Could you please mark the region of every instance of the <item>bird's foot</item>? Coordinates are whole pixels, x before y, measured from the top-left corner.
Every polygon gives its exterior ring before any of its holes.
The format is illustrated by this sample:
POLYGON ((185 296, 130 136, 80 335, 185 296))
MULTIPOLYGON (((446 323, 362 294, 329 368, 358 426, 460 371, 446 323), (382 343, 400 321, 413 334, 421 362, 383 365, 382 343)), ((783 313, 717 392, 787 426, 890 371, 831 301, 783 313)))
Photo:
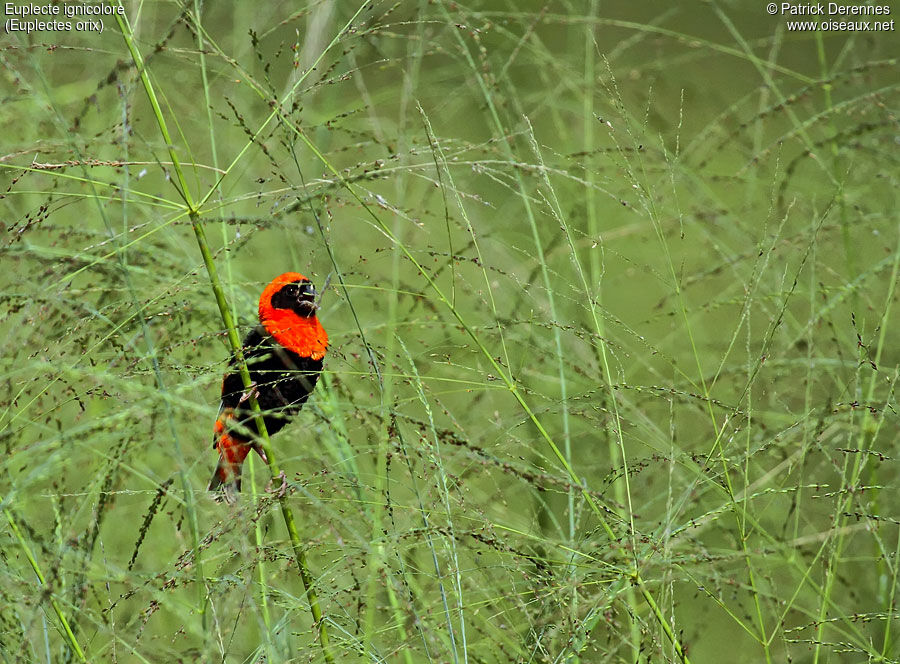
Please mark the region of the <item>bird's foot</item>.
POLYGON ((281 499, 285 497, 287 490, 287 481, 285 472, 282 469, 276 479, 281 479, 281 485, 276 489, 272 489, 272 484, 275 479, 270 480, 266 487, 265 492, 273 494, 278 498, 281 499))
POLYGON ((263 448, 260 444, 256 443, 253 446, 253 450, 255 450, 265 464, 268 465, 269 462, 266 454, 263 448))
POLYGON ((251 398, 258 399, 259 395, 259 391, 256 382, 251 382, 250 387, 242 393, 238 403, 239 406, 246 402, 251 398))

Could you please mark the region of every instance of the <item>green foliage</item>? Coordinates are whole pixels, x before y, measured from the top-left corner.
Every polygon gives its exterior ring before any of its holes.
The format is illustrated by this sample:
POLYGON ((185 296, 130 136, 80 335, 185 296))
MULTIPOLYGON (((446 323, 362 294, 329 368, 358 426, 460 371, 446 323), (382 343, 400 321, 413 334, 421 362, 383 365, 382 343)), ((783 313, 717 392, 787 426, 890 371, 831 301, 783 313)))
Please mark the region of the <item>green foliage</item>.
POLYGON ((0 654, 7 662, 325 662, 318 626, 325 625, 336 662, 708 662, 874 662, 900 662, 896 605, 900 515, 897 511, 896 304, 899 266, 896 33, 790 32, 783 17, 708 3, 551 2, 547 4, 422 2, 205 4, 127 5, 133 50, 109 15, 103 33, 12 33, 0 45, 0 192, 4 213, 0 322, 4 338, 0 431, 5 456, 0 491, 7 530, 0 534, 0 654), (236 508, 214 503, 204 490, 215 461, 210 435, 231 346, 192 225, 201 225, 239 334, 255 322, 256 298, 273 275, 297 269, 321 287, 330 276, 320 315, 332 341, 324 376, 301 416, 271 440, 324 619, 316 625, 268 470, 253 458, 236 508))

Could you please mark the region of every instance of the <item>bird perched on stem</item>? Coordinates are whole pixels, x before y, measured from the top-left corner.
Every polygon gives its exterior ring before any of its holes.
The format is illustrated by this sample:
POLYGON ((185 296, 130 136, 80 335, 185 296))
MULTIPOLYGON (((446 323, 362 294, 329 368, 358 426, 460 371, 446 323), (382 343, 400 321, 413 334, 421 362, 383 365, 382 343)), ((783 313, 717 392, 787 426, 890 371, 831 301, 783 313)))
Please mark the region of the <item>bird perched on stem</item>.
MULTIPOLYGON (((315 290, 309 279, 298 273, 288 272, 274 279, 264 290, 259 301, 259 325, 250 332, 243 342, 243 352, 252 382, 252 392, 256 397, 263 415, 267 431, 270 436, 280 431, 301 408, 314 388, 322 367, 328 344, 328 337, 316 315, 318 307, 315 290)), ((250 450, 254 448, 267 463, 263 449, 254 441, 257 431, 248 402, 250 394, 246 392, 234 356, 222 384, 221 404, 214 428, 213 447, 219 451, 219 460, 208 487, 210 491, 222 492, 217 498, 234 503, 241 488, 241 471, 243 463, 250 450)))

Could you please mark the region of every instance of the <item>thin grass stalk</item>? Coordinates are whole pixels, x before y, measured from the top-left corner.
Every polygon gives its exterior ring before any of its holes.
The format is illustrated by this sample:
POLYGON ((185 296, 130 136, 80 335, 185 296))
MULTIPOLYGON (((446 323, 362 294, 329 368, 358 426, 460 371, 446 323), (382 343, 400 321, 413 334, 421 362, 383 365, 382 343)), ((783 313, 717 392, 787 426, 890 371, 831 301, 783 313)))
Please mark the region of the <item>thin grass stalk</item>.
MULTIPOLYGON (((281 471, 272 447, 258 401, 251 391, 252 382, 243 353, 239 336, 222 288, 210 248, 197 212, 191 212, 192 225, 219 309, 243 384, 249 395, 249 402, 259 436, 258 441, 268 459, 268 465, 272 480, 279 483, 282 479, 281 471)), ((330 639, 320 606, 313 579, 291 509, 285 492, 278 497, 284 522, 288 531, 293 551, 304 587, 325 660, 330 663, 334 662, 329 645, 330 639)))
MULTIPOLYGON (((598 365, 603 373, 606 393, 600 407, 611 407, 615 410, 618 436, 607 436, 610 463, 611 467, 624 467, 625 482, 615 482, 613 486, 614 496, 619 504, 630 503, 627 462, 619 424, 618 406, 613 388, 607 354, 605 321, 603 317, 597 315, 595 307, 603 307, 603 285, 605 253, 605 246, 600 230, 595 197, 595 169, 587 168, 585 174, 586 185, 584 189, 588 234, 598 246, 599 251, 588 250, 587 276, 576 253, 572 253, 577 264, 587 300, 590 304, 591 315, 599 342, 594 348, 598 365)), ((584 95, 582 113, 584 150, 591 152, 595 148, 594 131, 596 117, 593 90, 597 78, 595 56, 598 50, 593 22, 585 28, 584 87, 590 93, 584 95)), ((636 621, 631 621, 632 657, 637 661, 640 651, 640 628, 636 621)), ((591 0, 589 14, 591 21, 595 21, 599 13, 599 0, 591 0)), ((626 590, 626 601, 630 607, 638 605, 632 587, 626 590)), ((567 239, 572 247, 571 236, 567 231, 567 239)), ((544 172, 545 179, 550 179, 544 172)))
POLYGON ((639 574, 636 571, 631 577, 632 581, 637 588, 647 604, 650 608, 657 621, 662 627, 667 637, 674 647, 679 658, 684 664, 690 664, 690 661, 678 637, 658 606, 639 574))
MULTIPOLYGON (((533 412, 517 388, 512 376, 501 370, 497 363, 490 355, 479 339, 475 338, 474 332, 464 322, 454 306, 450 308, 452 312, 499 372, 505 383, 537 428, 571 478, 581 489, 581 493, 612 542, 616 539, 611 527, 587 489, 586 484, 581 481, 567 457, 563 455, 554 441, 533 412)), ((682 645, 669 624, 666 622, 652 596, 644 587, 636 561, 629 574, 634 584, 642 588, 642 593, 653 611, 655 617, 659 621, 683 662, 689 664, 682 645)), ((485 82, 479 74, 479 70, 461 36, 457 30, 454 34, 464 56, 475 74, 493 121, 499 133, 503 135, 503 125, 485 82)), ((419 267, 431 286, 446 303, 446 299, 431 279, 419 267)), ((516 175, 520 190, 525 191, 521 173, 517 170, 516 175)), ((632 538, 635 537, 633 522, 633 513, 630 509, 629 520, 632 538)), ((451 20, 448 9, 442 4, 443 13, 447 19, 451 20)), ((511 161, 512 157, 507 141, 500 141, 509 153, 511 161)), ((531 213, 527 196, 523 196, 528 213, 531 213)), ((611 380, 609 374, 609 366, 605 367, 607 381, 611 380)), ((593 308, 593 302, 589 299, 595 318, 596 314, 593 308)), ((627 466, 625 476, 627 481, 627 466)), ((585 276, 581 273, 582 281, 585 276)))
MULTIPOLYGON (((126 17, 116 13, 116 19, 147 94, 163 138, 166 142, 177 180, 208 275, 211 287, 218 306, 244 387, 249 391, 253 385, 242 350, 240 338, 224 293, 198 211, 193 202, 180 161, 174 147, 161 109, 126 17)), ((285 493, 279 497, 281 510, 304 587, 325 660, 330 664, 335 661, 331 653, 329 636, 303 546, 285 493)), ((259 436, 258 441, 267 457, 272 480, 277 482, 281 481, 281 472, 269 438, 257 399, 251 392, 248 399, 259 436)))
MULTIPOLYGON (((452 562, 454 587, 456 594, 461 642, 460 646, 463 654, 464 660, 468 661, 462 589, 459 560, 455 543, 457 536, 453 523, 449 497, 450 491, 440 451, 439 438, 435 424, 433 412, 427 400, 423 383, 414 360, 406 345, 398 336, 398 342, 410 367, 412 382, 426 413, 432 437, 432 448, 429 452, 429 459, 437 470, 437 475, 440 482, 440 494, 446 515, 449 534, 446 540, 452 562)), ((409 455, 404 446, 403 450, 410 476, 419 503, 419 507, 425 527, 426 539, 432 554, 432 560, 439 586, 448 626, 448 633, 453 651, 454 662, 458 663, 452 619, 442 579, 442 575, 429 531, 428 515, 422 502, 409 455)), ((401 435, 399 444, 404 445, 401 435)))
MULTIPOLYGON (((13 515, 8 509, 3 508, 11 529, 16 537, 23 552, 38 579, 41 586, 46 588, 46 580, 37 561, 23 536, 13 515)), ((76 637, 63 612, 58 600, 53 595, 49 590, 47 594, 51 605, 60 623, 68 641, 79 661, 84 662, 88 661, 76 637)))
MULTIPOLYGON (((210 149, 214 171, 219 172, 218 152, 213 122, 212 107, 203 33, 200 28, 202 8, 201 0, 194 0, 194 20, 197 27, 195 31, 198 48, 198 56, 209 130, 210 149)), ((260 557, 256 565, 256 569, 259 587, 258 596, 260 615, 266 630, 266 638, 267 656, 272 659, 273 655, 272 624, 268 604, 268 583, 264 558, 260 557)), ((261 521, 257 519, 254 525, 254 540, 258 551, 262 551, 264 544, 261 521)), ((233 282, 230 255, 225 251, 226 277, 227 283, 232 286, 230 301, 234 302, 233 282)), ((254 506, 258 505, 259 499, 256 484, 251 482, 251 498, 254 506)), ((228 229, 220 215, 223 246, 228 243, 228 229)), ((252 456, 248 460, 249 477, 255 477, 254 460, 252 456)), ((217 187, 222 183, 218 180, 217 187)))
MULTIPOLYGON (((406 643, 406 635, 403 626, 405 621, 400 611, 396 596, 391 585, 392 572, 386 561, 382 536, 380 499, 384 495, 387 479, 386 475, 379 472, 381 468, 386 468, 388 433, 385 427, 383 443, 379 443, 379 450, 376 460, 376 496, 372 503, 372 510, 366 509, 367 515, 372 524, 372 547, 369 553, 370 561, 367 566, 370 574, 366 589, 366 611, 363 623, 363 633, 360 647, 363 653, 370 653, 375 628, 376 584, 379 577, 378 570, 383 570, 387 580, 386 586, 396 625, 401 635, 402 641, 406 643)), ((347 289, 335 255, 326 238, 320 215, 316 209, 311 198, 305 201, 316 223, 343 292, 360 334, 360 338, 367 351, 370 363, 377 377, 381 389, 383 402, 390 393, 391 379, 386 377, 380 368, 378 358, 369 344, 347 289)), ((291 151, 302 186, 306 187, 305 181, 298 157, 292 146, 291 151)), ((411 656, 407 649, 403 651, 406 664, 412 664, 411 656)), ((384 420, 386 424, 389 420, 390 407, 388 405, 384 420)), ((285 125, 287 131, 291 130, 290 125, 285 125)))

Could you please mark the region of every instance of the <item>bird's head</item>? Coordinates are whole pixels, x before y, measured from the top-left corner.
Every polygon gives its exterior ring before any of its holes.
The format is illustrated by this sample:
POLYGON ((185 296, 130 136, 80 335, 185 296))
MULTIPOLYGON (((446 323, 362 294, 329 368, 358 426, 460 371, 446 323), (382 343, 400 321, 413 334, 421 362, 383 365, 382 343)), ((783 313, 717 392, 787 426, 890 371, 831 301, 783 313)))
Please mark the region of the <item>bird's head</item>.
POLYGON ((318 307, 316 301, 317 293, 310 280, 298 273, 286 273, 274 281, 277 289, 271 294, 270 303, 273 309, 289 310, 302 317, 307 318, 314 316, 318 307))
POLYGON ((318 360, 324 356, 327 345, 327 337, 316 316, 318 305, 316 300, 317 292, 308 278, 296 272, 287 272, 275 278, 264 290, 259 301, 259 318, 266 330, 284 346, 304 356, 311 356, 318 360))

